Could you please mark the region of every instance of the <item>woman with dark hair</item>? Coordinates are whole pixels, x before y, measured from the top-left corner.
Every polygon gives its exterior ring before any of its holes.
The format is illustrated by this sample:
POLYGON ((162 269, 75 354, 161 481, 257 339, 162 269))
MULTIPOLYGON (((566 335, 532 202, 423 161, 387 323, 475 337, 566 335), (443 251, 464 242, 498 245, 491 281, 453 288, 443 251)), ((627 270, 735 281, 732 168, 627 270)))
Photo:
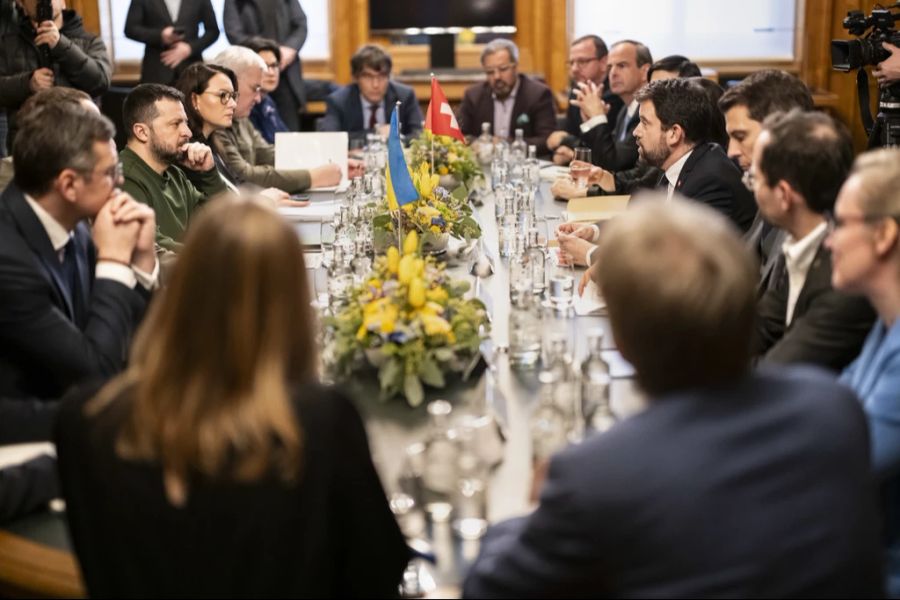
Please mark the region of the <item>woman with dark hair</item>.
POLYGON ((370 457, 365 430, 356 409, 342 394, 316 383, 315 325, 301 243, 293 229, 272 211, 254 202, 221 200, 208 206, 191 226, 168 287, 156 299, 134 345, 127 371, 103 387, 93 386, 74 391, 61 407, 56 440, 70 532, 89 594, 95 597, 394 597, 409 554, 370 457))

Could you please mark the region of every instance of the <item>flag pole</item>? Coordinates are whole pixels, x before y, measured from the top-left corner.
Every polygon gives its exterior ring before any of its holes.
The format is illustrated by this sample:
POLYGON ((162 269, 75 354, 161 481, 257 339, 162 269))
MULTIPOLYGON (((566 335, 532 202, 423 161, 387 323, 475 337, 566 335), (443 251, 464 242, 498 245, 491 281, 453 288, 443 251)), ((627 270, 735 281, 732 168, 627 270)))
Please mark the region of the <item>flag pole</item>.
MULTIPOLYGON (((398 201, 396 213, 397 223, 398 250, 402 256, 403 250, 403 240, 401 208, 398 201)), ((399 108, 402 103, 398 100, 395 104, 395 109, 397 116, 397 131, 398 137, 401 130, 401 126, 399 112, 399 108)), ((387 168, 390 168, 389 164, 387 168)))
MULTIPOLYGON (((433 111, 431 115, 431 122, 427 124, 431 129, 430 144, 431 174, 429 175, 434 176, 434 137, 435 135, 433 126, 434 116, 433 111)), ((431 74, 431 98, 429 102, 432 106, 432 111, 434 110, 433 102, 434 96, 434 86, 435 76, 433 72, 431 74)), ((438 107, 439 111, 440 107, 438 107)))

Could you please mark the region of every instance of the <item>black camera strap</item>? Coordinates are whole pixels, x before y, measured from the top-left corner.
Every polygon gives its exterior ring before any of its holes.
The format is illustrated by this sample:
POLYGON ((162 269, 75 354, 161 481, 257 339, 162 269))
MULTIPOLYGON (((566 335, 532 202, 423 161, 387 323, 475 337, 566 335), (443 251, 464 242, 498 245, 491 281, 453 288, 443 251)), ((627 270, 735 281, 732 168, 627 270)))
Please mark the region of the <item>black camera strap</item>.
POLYGON ((865 68, 859 68, 857 74, 857 87, 861 119, 867 135, 871 134, 874 122, 871 112, 871 106, 869 94, 869 82, 867 72, 865 68))

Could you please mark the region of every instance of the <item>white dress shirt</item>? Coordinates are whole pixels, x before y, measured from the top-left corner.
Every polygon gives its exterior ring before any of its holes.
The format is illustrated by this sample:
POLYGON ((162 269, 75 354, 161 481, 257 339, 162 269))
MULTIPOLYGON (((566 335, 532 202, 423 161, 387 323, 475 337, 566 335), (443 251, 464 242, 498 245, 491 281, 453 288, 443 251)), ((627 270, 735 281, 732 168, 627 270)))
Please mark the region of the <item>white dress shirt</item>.
POLYGON ((804 286, 807 275, 817 252, 827 234, 827 224, 822 222, 801 240, 796 242, 792 236, 788 235, 782 247, 785 258, 785 265, 789 280, 789 285, 785 324, 790 326, 798 297, 804 286))
POLYGON ((363 108, 363 128, 368 129, 372 111, 375 110, 376 122, 376 127, 388 123, 385 117, 384 104, 384 99, 380 102, 376 104, 369 102, 360 92, 360 101, 363 108))
POLYGON ((181 4, 181 0, 164 0, 167 7, 173 22, 177 20, 181 4))
MULTIPOLYGON (((588 120, 583 122, 580 126, 581 132, 586 133, 597 126, 609 122, 606 113, 597 115, 588 120)), ((626 114, 623 121, 623 127, 627 127, 627 125, 639 108, 639 104, 637 100, 633 100, 626 109, 626 114)), ((623 136, 623 132, 618 132, 617 141, 622 141, 623 136)))
MULTIPOLYGON (((133 266, 129 267, 115 262, 101 260, 96 263, 95 279, 109 279, 121 283, 132 290, 138 282, 146 289, 151 290, 155 289, 158 283, 159 263, 155 261, 153 272, 149 274, 133 266)), ((25 199, 34 212, 46 232, 61 264, 63 262, 65 247, 72 237, 72 233, 68 231, 59 223, 41 206, 33 198, 26 194, 25 199)))
POLYGON ((667 194, 667 202, 671 201, 676 188, 677 183, 684 166, 691 154, 693 150, 690 150, 683 156, 665 171, 665 175, 668 181, 667 194))
POLYGON ((496 137, 502 139, 507 139, 511 137, 510 127, 514 105, 519 85, 519 79, 517 78, 515 86, 507 97, 502 100, 492 93, 494 105, 494 130, 496 137))

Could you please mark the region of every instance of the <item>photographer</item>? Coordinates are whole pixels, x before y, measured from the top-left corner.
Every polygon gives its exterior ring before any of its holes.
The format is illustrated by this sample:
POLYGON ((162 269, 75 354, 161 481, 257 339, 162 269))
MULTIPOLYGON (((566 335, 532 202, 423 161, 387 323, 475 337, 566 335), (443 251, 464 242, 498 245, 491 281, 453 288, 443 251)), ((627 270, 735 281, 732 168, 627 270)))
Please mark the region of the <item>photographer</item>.
POLYGON ((55 86, 72 87, 83 91, 96 98, 109 88, 111 68, 105 45, 100 38, 85 32, 81 17, 71 10, 63 10, 65 0, 49 0, 52 18, 38 23, 38 7, 48 0, 16 0, 16 10, 11 18, 0 21, 0 89, 0 107, 7 110, 9 121, 7 145, 11 152, 16 128, 16 113, 27 98, 38 91, 55 86))
POLYGON ((880 87, 884 87, 900 80, 900 48, 884 41, 882 45, 885 50, 890 52, 890 56, 882 62, 878 63, 875 69, 871 72, 878 82, 880 87))

